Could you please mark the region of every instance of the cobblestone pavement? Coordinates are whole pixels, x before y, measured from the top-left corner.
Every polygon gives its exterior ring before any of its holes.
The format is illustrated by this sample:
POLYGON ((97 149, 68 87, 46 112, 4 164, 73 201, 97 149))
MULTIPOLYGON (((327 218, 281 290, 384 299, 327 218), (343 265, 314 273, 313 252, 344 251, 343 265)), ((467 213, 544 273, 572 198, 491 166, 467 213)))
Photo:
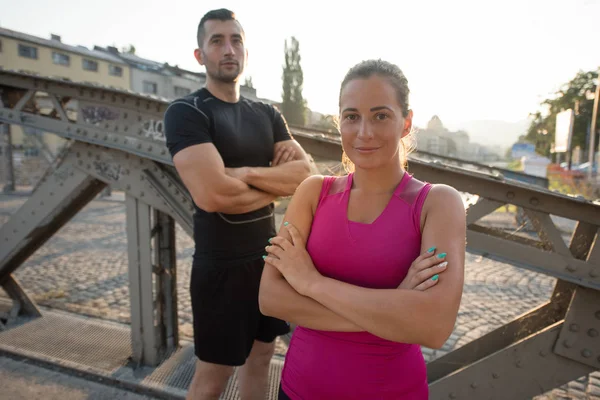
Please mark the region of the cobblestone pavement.
MULTIPOLYGON (((97 199, 88 205, 18 269, 15 275, 27 291, 39 304, 101 318, 129 323, 129 295, 127 273, 127 255, 125 211, 124 203, 118 200, 118 192, 109 199, 97 199)), ((430 361, 477 338, 547 300, 552 291, 555 279, 527 271, 467 252, 464 293, 455 330, 443 348, 435 351, 423 347, 425 358, 430 361)), ((183 335, 192 336, 191 304, 188 291, 193 243, 178 225, 177 232, 178 287, 180 330, 183 335)), ((535 399, 600 399, 600 371, 535 399)), ((26 197, 0 195, 0 225, 4 224, 17 209, 26 201, 26 197)), ((281 340, 276 350, 280 353, 285 353, 285 344, 281 340)))

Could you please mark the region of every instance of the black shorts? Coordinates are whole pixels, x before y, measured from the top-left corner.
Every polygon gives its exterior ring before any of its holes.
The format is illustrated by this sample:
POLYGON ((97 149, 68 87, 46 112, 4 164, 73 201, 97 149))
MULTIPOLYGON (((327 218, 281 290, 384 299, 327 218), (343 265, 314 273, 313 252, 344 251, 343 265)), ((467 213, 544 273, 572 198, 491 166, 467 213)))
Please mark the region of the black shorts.
POLYGON ((195 354, 202 361, 223 365, 240 366, 244 364, 252 348, 254 340, 269 343, 274 341, 277 336, 287 334, 290 330, 289 325, 284 321, 260 314, 258 299, 259 287, 264 264, 264 260, 260 259, 255 261, 243 262, 237 265, 220 267, 216 265, 197 265, 192 268, 190 288, 193 319, 195 354))

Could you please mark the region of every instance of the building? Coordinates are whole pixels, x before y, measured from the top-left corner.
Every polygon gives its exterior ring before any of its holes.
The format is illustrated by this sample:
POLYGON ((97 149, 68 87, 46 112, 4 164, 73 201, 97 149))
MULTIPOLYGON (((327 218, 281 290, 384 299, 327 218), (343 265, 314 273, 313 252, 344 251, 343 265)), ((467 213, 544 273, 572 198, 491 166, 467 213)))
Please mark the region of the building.
POLYGON ((6 69, 19 70, 51 77, 56 77, 77 82, 90 82, 122 89, 130 89, 130 79, 129 66, 119 58, 106 53, 89 49, 83 46, 74 46, 63 43, 59 35, 51 35, 51 39, 45 39, 0 27, 0 66, 6 69))
MULTIPOLYGON (((91 50, 83 46, 76 46, 63 43, 59 35, 51 35, 51 39, 46 39, 0 27, 0 68, 15 70, 78 82, 88 82, 123 89, 130 89, 130 76, 129 65, 119 58, 101 51, 91 50)), ((35 130, 23 129, 17 125, 11 128, 13 144, 17 149, 25 149, 29 146, 36 147, 36 142, 42 140, 49 151, 55 154, 64 143, 63 139, 55 135, 44 134, 35 130)), ((37 100, 43 102, 43 98, 37 100)))
MULTIPOLYGON (((204 86, 206 81, 206 77, 205 73, 186 70, 175 66, 143 58, 135 54, 127 52, 121 52, 116 48, 112 46, 104 48, 96 45, 94 49, 119 58, 130 67, 130 80, 131 84, 130 89, 135 92, 156 95, 171 100, 184 96, 204 86)), ((243 85, 241 87, 241 94, 246 97, 252 99, 257 99, 256 89, 243 85)))
POLYGON ((451 131, 444 127, 443 123, 438 116, 433 116, 429 122, 426 129, 417 129, 416 136, 417 150, 438 154, 444 156, 453 157, 476 162, 490 162, 500 160, 497 149, 470 141, 469 135, 465 130, 451 131))

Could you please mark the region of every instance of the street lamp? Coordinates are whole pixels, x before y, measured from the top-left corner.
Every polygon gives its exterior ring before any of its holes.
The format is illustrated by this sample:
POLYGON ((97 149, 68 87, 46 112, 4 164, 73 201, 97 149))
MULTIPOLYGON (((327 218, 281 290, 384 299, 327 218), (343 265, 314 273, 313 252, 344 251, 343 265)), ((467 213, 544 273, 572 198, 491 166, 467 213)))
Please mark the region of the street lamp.
MULTIPOLYGON (((588 159, 589 165, 588 178, 591 180, 593 176, 595 149, 596 122, 598 114, 598 108, 600 100, 600 67, 597 81, 596 86, 596 90, 594 96, 594 104, 593 108, 590 134, 589 153, 588 159)), ((592 97, 586 93, 586 96, 589 100, 592 97)))

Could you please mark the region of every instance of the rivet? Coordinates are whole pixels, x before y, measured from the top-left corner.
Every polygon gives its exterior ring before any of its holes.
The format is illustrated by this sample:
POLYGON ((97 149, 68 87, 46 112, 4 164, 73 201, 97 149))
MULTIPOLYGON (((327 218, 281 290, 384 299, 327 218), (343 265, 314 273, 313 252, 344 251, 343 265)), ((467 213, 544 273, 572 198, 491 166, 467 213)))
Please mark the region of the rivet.
POLYGON ((128 127, 126 125, 124 128, 125 133, 126 132, 128 131, 128 127))
POLYGON ((84 137, 85 135, 86 137, 88 133, 85 129, 83 132, 84 137))
POLYGON ((150 151, 151 152, 153 148, 154 147, 150 146, 148 147, 148 151, 150 151))
POLYGON ((456 399, 456 395, 453 393, 449 393, 449 398, 452 399, 456 399))
POLYGON ((572 346, 572 342, 567 339, 565 339, 563 343, 564 347, 569 348, 573 347, 572 346))
POLYGON ((141 192, 140 195, 140 197, 144 197, 145 193, 144 195, 144 192, 141 192))
POLYGON ((575 272, 577 268, 576 267, 576 266, 570 264, 569 263, 566 267, 567 270, 571 272, 575 272))
POLYGON ((594 338, 598 336, 599 332, 595 329, 594 330, 593 328, 588 330, 588 334, 589 336, 594 338))
POLYGON ((114 140, 114 142, 117 142, 118 141, 118 137, 115 137, 114 140))
POLYGON ((44 204, 44 203, 42 200, 40 203, 40 206, 43 206, 44 204))
POLYGON ((130 190, 131 189, 131 185, 127 184, 126 186, 126 190, 130 190))
POLYGON ((92 152, 90 151, 89 150, 87 154, 88 158, 91 157, 92 157, 92 152))
POLYGON ((142 145, 140 142, 137 147, 139 149, 141 149, 142 145))
POLYGON ((76 132, 78 135, 81 131, 81 129, 79 128, 78 129, 77 127, 76 132))
POLYGON ((579 332, 579 326, 576 324, 571 324, 569 328, 571 332, 579 332))
POLYGON ((516 363, 516 367, 519 368, 523 367, 522 366, 522 361, 520 360, 519 359, 516 363))
POLYGON ((83 160, 79 160, 78 164, 81 166, 82 164, 83 166, 83 160))
POLYGON ((19 232, 15 229, 13 231, 13 233, 17 234, 15 233, 19 232))
POLYGON ((51 193, 48 195, 53 196, 53 192, 49 192, 51 193))
POLYGON ((497 373, 493 373, 492 376, 494 379, 498 379, 499 378, 499 374, 497 373))
POLYGON ((584 358, 588 358, 592 357, 593 353, 588 349, 583 349, 581 353, 584 358))
POLYGON ((153 169, 154 172, 158 172, 158 167, 156 166, 154 166, 153 169))
POLYGON ((105 129, 108 129, 109 128, 109 124, 107 122, 105 125, 105 129))
POLYGON ((76 154, 77 159, 78 158, 80 158, 80 154, 78 151, 76 154))
POLYGON ((539 204, 539 200, 536 198, 534 197, 530 199, 530 204, 536 206, 539 204))
POLYGON ((34 215, 37 213, 34 211, 33 210, 31 214, 34 215))
POLYGON ((507 198, 509 199, 513 199, 515 197, 515 193, 511 191, 510 190, 507 194, 507 198))
POLYGON ((128 140, 126 137, 123 142, 124 144, 128 144, 128 140))
POLYGON ((105 135, 103 139, 104 140, 106 141, 108 139, 108 135, 105 135))
POLYGON ((600 276, 600 274, 597 270, 593 269, 591 269, 589 273, 590 277, 596 278, 596 277, 600 276))
POLYGON ((128 114, 126 113, 125 114, 124 112, 123 117, 125 120, 128 116, 128 114))
POLYGON ((470 385, 472 387, 470 388, 476 389, 478 385, 474 382, 470 385))
POLYGON ((165 155, 166 154, 166 150, 164 148, 161 152, 161 155, 165 155))
POLYGON ((97 133, 95 133, 94 136, 94 138, 98 138, 99 134, 97 133))
POLYGON ((89 164, 87 164, 87 169, 90 169, 91 167, 91 165, 89 164))

